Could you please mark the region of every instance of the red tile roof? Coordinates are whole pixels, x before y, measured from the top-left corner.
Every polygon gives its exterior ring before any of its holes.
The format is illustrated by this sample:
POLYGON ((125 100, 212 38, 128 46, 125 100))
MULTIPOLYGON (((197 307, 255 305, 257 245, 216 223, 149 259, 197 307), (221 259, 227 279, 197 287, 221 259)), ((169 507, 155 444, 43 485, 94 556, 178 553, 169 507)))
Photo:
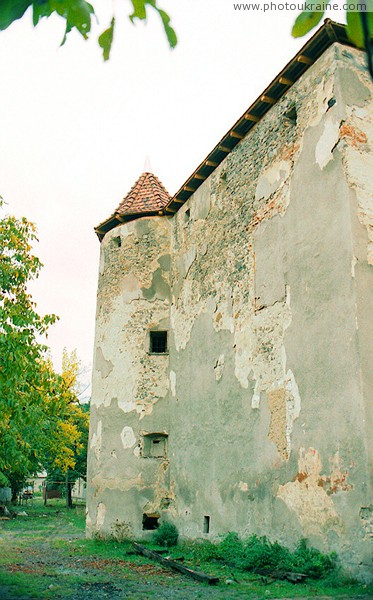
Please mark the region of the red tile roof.
POLYGON ((145 215, 154 215, 161 211, 171 199, 171 197, 163 185, 153 173, 148 172, 144 172, 135 183, 111 216, 94 229, 101 241, 106 233, 123 222, 145 215))
POLYGON ((153 174, 149 172, 144 172, 139 178, 119 205, 114 214, 122 216, 129 215, 140 215, 144 213, 154 212, 162 209, 169 201, 171 197, 157 177, 153 174))

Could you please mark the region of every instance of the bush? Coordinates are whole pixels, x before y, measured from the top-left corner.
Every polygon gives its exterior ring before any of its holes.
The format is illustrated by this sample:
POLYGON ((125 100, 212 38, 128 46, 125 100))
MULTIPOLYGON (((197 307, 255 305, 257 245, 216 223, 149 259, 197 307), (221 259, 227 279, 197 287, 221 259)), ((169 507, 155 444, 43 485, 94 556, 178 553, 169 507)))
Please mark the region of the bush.
POLYGON ((327 555, 314 548, 308 547, 306 540, 301 540, 294 552, 276 542, 272 543, 265 537, 260 537, 253 535, 243 541, 236 533, 230 532, 217 543, 212 543, 206 540, 199 543, 194 543, 192 552, 195 560, 204 561, 218 560, 230 566, 255 573, 259 570, 266 570, 291 571, 304 574, 311 578, 317 579, 324 578, 336 570, 336 554, 327 555))
POLYGON ((170 522, 165 522, 154 532, 154 539, 155 543, 161 546, 168 547, 177 545, 178 537, 179 533, 178 530, 174 524, 170 522))
POLYGON ((302 573, 306 574, 310 577, 315 578, 320 578, 324 577, 333 571, 336 567, 336 554, 332 553, 329 555, 321 553, 320 551, 312 547, 308 547, 307 540, 302 539, 294 553, 291 554, 293 570, 297 570, 302 573))

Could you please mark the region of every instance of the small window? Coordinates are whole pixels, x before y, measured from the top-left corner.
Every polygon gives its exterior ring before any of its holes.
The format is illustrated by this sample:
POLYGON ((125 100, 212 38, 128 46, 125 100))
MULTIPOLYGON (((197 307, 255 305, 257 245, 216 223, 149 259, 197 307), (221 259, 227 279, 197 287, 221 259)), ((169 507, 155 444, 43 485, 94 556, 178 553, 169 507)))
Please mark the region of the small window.
POLYGON ((158 528, 159 526, 159 521, 160 515, 158 514, 148 514, 144 513, 143 516, 142 524, 143 526, 143 530, 154 530, 158 528))
POLYGON ((121 237, 119 236, 117 236, 112 238, 112 246, 117 248, 121 247, 121 237))
POLYGON ((145 434, 143 438, 143 445, 142 456, 145 458, 165 458, 167 455, 167 434, 161 433, 152 433, 148 434, 145 434))
POLYGON ((294 105, 288 109, 284 114, 285 119, 290 123, 293 125, 296 125, 297 121, 297 111, 295 106, 294 105))
POLYGON ((167 353, 167 331, 150 331, 150 353, 155 354, 162 354, 167 353))
POLYGON ((206 515, 205 517, 204 515, 203 532, 203 533, 208 534, 210 530, 210 516, 206 515))
POLYGON ((189 208, 185 211, 184 218, 184 223, 188 223, 190 219, 190 210, 189 208))

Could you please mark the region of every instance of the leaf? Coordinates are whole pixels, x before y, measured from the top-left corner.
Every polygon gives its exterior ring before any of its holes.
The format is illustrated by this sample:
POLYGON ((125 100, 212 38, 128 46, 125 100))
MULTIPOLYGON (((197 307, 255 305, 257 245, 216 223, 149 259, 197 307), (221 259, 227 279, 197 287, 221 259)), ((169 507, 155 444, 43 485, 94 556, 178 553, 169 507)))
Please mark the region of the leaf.
POLYGON ((147 15, 146 14, 146 6, 149 2, 146 0, 131 0, 133 7, 133 12, 129 17, 132 23, 133 23, 135 18, 137 18, 140 20, 145 20, 147 15))
POLYGON ((347 12, 347 33, 349 38, 356 46, 360 48, 364 48, 364 37, 361 18, 359 13, 355 12, 347 12))
POLYGON ((47 0, 34 0, 33 5, 33 25, 36 26, 43 17, 49 17, 54 11, 50 4, 47 0))
POLYGON ((103 49, 103 57, 105 61, 109 59, 110 55, 111 48, 113 40, 114 31, 115 23, 115 19, 113 16, 110 27, 101 34, 98 39, 99 46, 103 49))
POLYGON ((319 23, 323 16, 325 11, 304 11, 299 14, 294 24, 291 32, 293 37, 301 37, 307 34, 311 30, 319 23))
POLYGON ((66 19, 66 30, 62 41, 61 46, 65 43, 67 35, 74 27, 87 40, 91 27, 91 16, 95 14, 92 5, 84 0, 51 0, 50 3, 51 7, 62 17, 66 19))
POLYGON ((131 0, 133 7, 133 13, 129 17, 133 24, 136 17, 140 20, 146 20, 147 16, 146 9, 146 5, 150 6, 158 13, 161 18, 166 36, 168 41, 171 48, 174 48, 177 44, 177 37, 175 31, 170 24, 170 18, 168 14, 163 10, 157 6, 156 0, 131 0))
POLYGON ((174 48, 177 44, 177 36, 175 31, 170 25, 170 19, 169 15, 162 10, 161 9, 157 9, 159 14, 160 14, 164 27, 167 38, 171 48, 174 48))
POLYGON ((0 0, 0 30, 4 30, 16 20, 21 18, 24 14, 28 7, 32 4, 32 0, 20 0, 16 1, 12 0, 0 0))
MULTIPOLYGON (((351 12, 347 11, 347 33, 350 40, 358 47, 363 49, 365 48, 363 27, 361 14, 357 12, 351 12)), ((370 38, 372 41, 373 35, 373 0, 368 0, 367 3, 367 12, 366 12, 368 28, 369 30, 370 38)))

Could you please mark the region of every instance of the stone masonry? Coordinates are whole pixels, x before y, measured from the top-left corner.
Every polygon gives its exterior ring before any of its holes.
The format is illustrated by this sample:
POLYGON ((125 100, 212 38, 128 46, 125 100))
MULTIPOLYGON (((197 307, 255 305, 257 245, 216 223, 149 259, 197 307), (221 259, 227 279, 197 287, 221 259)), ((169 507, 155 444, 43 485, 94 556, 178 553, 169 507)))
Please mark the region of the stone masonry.
POLYGON ((132 535, 139 538, 151 535, 151 529, 166 520, 173 521, 184 538, 213 537, 226 531, 263 535, 292 547, 304 536, 321 549, 338 553, 345 567, 367 581, 371 577, 373 529, 372 461, 373 417, 372 407, 373 375, 373 118, 372 87, 364 62, 364 53, 335 42, 321 56, 255 126, 173 216, 142 216, 108 230, 101 244, 92 400, 87 505, 87 535, 132 535), (166 351, 152 352, 153 332, 167 332, 166 351))

